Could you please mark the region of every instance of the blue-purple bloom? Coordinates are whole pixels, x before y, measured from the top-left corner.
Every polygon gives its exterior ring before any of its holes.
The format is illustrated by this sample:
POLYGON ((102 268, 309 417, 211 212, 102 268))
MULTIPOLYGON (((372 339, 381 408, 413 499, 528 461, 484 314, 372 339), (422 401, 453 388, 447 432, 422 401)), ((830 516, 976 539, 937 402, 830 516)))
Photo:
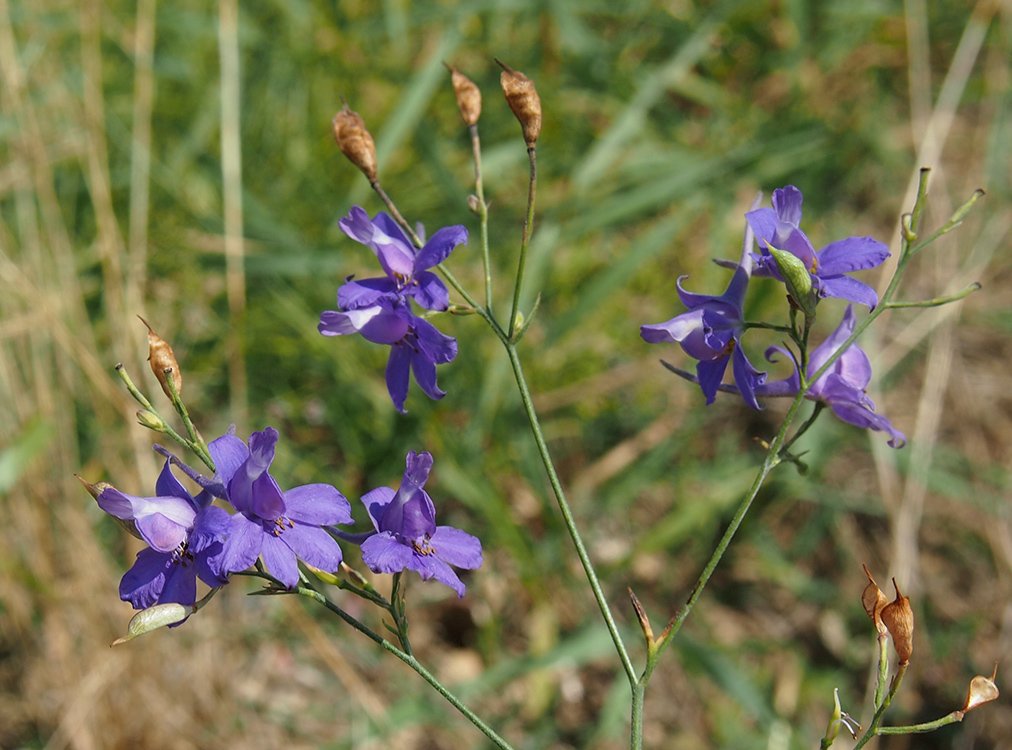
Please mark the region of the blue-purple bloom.
POLYGON ((755 409, 760 408, 755 396, 756 389, 766 381, 766 373, 758 371, 750 362, 739 342, 744 331, 742 307, 752 268, 752 230, 747 226, 741 259, 724 294, 717 296, 690 293, 683 289, 681 283, 686 276, 679 277, 676 283, 678 296, 688 311, 663 323, 640 326, 641 337, 648 343, 677 342, 688 355, 698 360, 696 369, 698 382, 708 405, 714 401, 730 360, 735 382, 745 403, 755 409))
POLYGON ((433 464, 432 456, 428 452, 416 453, 412 451, 407 454, 405 470, 400 488, 396 491, 388 487, 378 487, 361 497, 377 532, 361 544, 363 562, 375 573, 398 573, 406 568, 416 571, 424 580, 435 579, 453 589, 462 598, 466 588, 450 566, 466 569, 477 569, 482 563, 482 543, 475 537, 451 526, 436 526, 434 503, 423 488, 433 464))
POLYGON ((790 185, 773 191, 772 208, 760 208, 747 212, 746 218, 754 233, 761 252, 755 256, 755 277, 770 276, 783 280, 769 251, 769 247, 790 252, 801 260, 811 275, 813 287, 820 298, 837 297, 874 308, 878 302, 877 294, 871 287, 846 275, 851 272, 873 268, 883 263, 890 255, 884 244, 870 237, 850 237, 831 243, 817 252, 799 225, 802 214, 802 193, 796 186, 790 185))
POLYGON ((369 341, 390 346, 391 350, 386 369, 386 381, 389 394, 396 409, 403 413, 409 385, 409 376, 412 371, 416 380, 426 395, 435 400, 441 399, 446 393, 438 387, 436 365, 450 362, 457 356, 457 340, 442 333, 426 320, 414 315, 406 301, 381 298, 369 307, 335 311, 323 311, 318 328, 321 334, 328 336, 359 334, 369 341))
POLYGON ((379 213, 371 220, 364 209, 356 206, 338 223, 346 234, 374 251, 387 276, 357 280, 350 277, 338 290, 337 301, 338 310, 327 310, 321 314, 318 329, 321 334, 329 336, 360 334, 369 341, 392 346, 386 372, 388 391, 397 410, 403 413, 411 372, 424 392, 432 399, 440 399, 446 394, 437 385, 436 365, 452 361, 457 355, 457 340, 440 332, 431 324, 412 313, 411 300, 427 310, 443 311, 448 308, 449 298, 445 284, 429 269, 444 261, 457 246, 467 242, 467 230, 459 225, 441 228, 417 251, 398 225, 385 213, 379 213))
MULTIPOLYGON (((870 361, 865 352, 855 344, 851 344, 826 372, 809 386, 805 397, 829 406, 838 418, 857 427, 886 432, 890 435, 889 446, 899 449, 906 441, 905 435, 893 427, 887 418, 875 412, 875 404, 864 392, 872 377, 870 361)), ((807 374, 812 375, 835 353, 854 330, 855 320, 852 307, 848 306, 840 324, 831 335, 810 353, 807 374)), ((758 396, 783 397, 794 397, 801 387, 796 364, 793 372, 788 378, 763 384, 756 391, 758 396)), ((775 353, 788 354, 784 348, 774 346, 767 349, 766 358, 772 362, 775 353)))
POLYGON ((209 450, 217 468, 216 480, 224 487, 227 498, 238 512, 230 517, 221 560, 221 567, 230 573, 245 570, 261 557, 268 571, 290 589, 299 581, 297 558, 328 573, 337 571, 342 560, 342 552, 336 541, 321 527, 352 522, 349 503, 337 489, 327 484, 310 484, 283 491, 269 472, 279 434, 272 426, 261 431, 252 433, 248 446, 233 434, 226 434, 209 444, 209 450))
POLYGON ((133 526, 149 547, 138 553, 134 564, 120 580, 120 597, 137 609, 145 609, 156 604, 177 603, 191 607, 196 601, 196 577, 213 587, 227 583, 226 573, 220 564, 224 538, 229 522, 229 514, 224 510, 211 505, 211 494, 203 490, 195 499, 176 479, 167 460, 156 482, 155 497, 141 497, 128 495, 112 487, 106 487, 97 497, 98 504, 107 513, 133 526))
POLYGON ((449 303, 448 291, 442 281, 429 269, 443 262, 458 245, 465 244, 469 236, 462 224, 441 228, 417 251, 403 231, 390 216, 382 212, 370 220, 366 211, 356 205, 338 224, 345 234, 373 250, 387 276, 358 281, 350 280, 339 293, 339 305, 343 310, 374 305, 379 297, 411 297, 422 307, 430 310, 445 311, 449 303))

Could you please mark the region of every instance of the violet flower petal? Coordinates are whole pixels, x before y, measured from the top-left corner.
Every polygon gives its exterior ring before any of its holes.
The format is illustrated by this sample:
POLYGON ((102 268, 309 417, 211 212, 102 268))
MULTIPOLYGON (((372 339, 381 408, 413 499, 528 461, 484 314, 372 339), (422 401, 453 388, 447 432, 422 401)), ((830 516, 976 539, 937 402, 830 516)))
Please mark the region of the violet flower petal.
POLYGON ((317 483, 295 487, 284 492, 285 515, 294 521, 315 526, 323 526, 341 524, 349 524, 353 522, 349 502, 341 492, 329 484, 317 483))

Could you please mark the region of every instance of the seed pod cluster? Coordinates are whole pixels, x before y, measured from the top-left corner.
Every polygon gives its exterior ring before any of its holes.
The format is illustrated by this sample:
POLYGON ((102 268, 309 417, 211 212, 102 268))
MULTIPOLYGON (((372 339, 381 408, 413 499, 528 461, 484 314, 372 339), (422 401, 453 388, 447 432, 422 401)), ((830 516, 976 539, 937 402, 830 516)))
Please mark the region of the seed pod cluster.
POLYGON ((335 140, 343 154, 367 177, 371 183, 377 180, 377 164, 375 144, 373 139, 360 115, 345 105, 333 118, 333 132, 335 140))

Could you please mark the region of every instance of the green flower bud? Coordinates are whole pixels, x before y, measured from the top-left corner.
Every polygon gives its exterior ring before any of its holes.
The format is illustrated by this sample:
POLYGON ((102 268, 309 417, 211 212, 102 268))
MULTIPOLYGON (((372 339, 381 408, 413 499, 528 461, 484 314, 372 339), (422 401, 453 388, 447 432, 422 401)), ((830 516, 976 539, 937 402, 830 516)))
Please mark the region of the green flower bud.
POLYGON ((808 317, 814 317, 817 298, 813 289, 811 276, 804 264, 798 257, 789 252, 770 247, 769 250, 784 281, 791 298, 808 317))
POLYGON ((149 632, 181 622, 197 610, 193 607, 175 603, 166 603, 152 606, 137 613, 129 622, 126 635, 115 640, 111 645, 119 645, 149 632))

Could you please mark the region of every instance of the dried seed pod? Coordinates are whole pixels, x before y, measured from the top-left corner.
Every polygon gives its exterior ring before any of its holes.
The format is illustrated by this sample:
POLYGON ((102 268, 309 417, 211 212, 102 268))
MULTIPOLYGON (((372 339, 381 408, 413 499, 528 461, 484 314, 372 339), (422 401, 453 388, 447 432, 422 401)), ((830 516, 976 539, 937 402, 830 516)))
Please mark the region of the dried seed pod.
POLYGON ((542 122, 542 112, 540 100, 533 81, 521 72, 514 70, 500 61, 495 61, 504 69, 500 76, 501 87, 510 108, 521 125, 524 139, 526 144, 529 149, 534 147, 539 136, 542 122))
POLYGON ((972 678, 969 684, 967 695, 961 710, 964 714, 982 704, 996 700, 999 696, 999 691, 996 685, 995 681, 997 670, 997 664, 990 678, 980 675, 978 675, 972 678))
POLYGON ((377 181, 377 165, 375 144, 360 115, 352 110, 345 104, 341 110, 335 115, 332 122, 334 137, 342 152, 367 178, 371 183, 377 181))
POLYGON ((867 566, 863 564, 863 568, 869 582, 863 591, 861 599, 866 613, 873 622, 878 633, 884 635, 887 631, 881 617, 882 610, 889 602, 874 580, 867 566))
POLYGON ((137 316, 147 328, 148 332, 149 355, 148 359, 150 366, 164 393, 171 401, 173 397, 168 378, 171 378, 176 394, 181 396, 182 388, 182 377, 178 363, 170 345, 155 332, 144 318, 137 316))
POLYGON ((481 112, 481 94, 479 89, 473 81, 461 73, 454 67, 450 66, 451 80, 453 86, 458 107, 465 125, 472 126, 478 123, 481 112))
POLYGON ((896 592, 896 598, 882 609, 881 618, 890 634, 901 665, 908 663, 912 652, 913 640, 914 618, 909 598, 902 595, 894 578, 893 581, 896 592))

